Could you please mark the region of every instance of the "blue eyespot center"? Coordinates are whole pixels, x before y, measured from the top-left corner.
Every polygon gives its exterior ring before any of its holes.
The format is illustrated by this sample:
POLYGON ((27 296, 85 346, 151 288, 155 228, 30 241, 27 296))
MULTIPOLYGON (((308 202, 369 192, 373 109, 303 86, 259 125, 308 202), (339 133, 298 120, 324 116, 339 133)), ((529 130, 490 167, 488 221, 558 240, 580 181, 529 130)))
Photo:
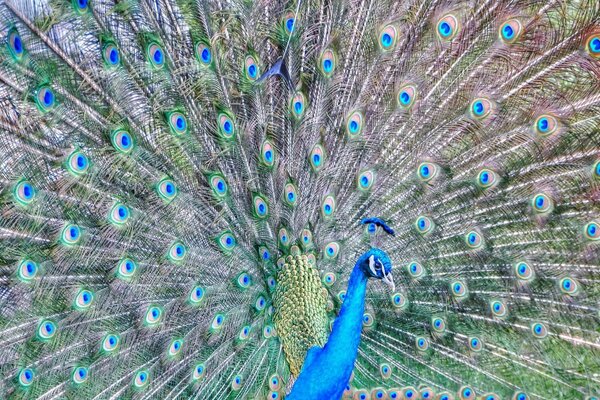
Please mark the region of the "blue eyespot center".
POLYGON ((54 100, 54 96, 51 90, 47 89, 44 94, 43 99, 45 105, 48 106, 52 105, 52 104, 54 100))
POLYGON ((292 31, 294 27, 294 18, 289 18, 286 22, 286 27, 289 32, 293 32, 292 31))
POLYGON ((364 187, 368 186, 369 180, 366 176, 362 176, 364 177, 361 177, 361 185, 364 187))
POLYGON ((484 109, 483 103, 480 101, 476 101, 473 105, 473 110, 476 115, 480 115, 483 113, 484 109))
POLYGON ((16 35, 15 34, 13 41, 13 49, 14 49, 16 53, 21 53, 23 52, 23 48, 22 43, 20 36, 16 35))
POLYGON ((230 133, 232 129, 232 127, 231 122, 227 121, 226 120, 223 126, 224 130, 228 133, 230 133))
POLYGON ((445 37, 449 36, 451 33, 452 29, 449 23, 442 21, 439 26, 439 31, 442 36, 445 37))
POLYGON ((512 38, 514 35, 514 29, 509 25, 511 24, 506 24, 503 28, 502 32, 505 39, 512 39, 512 38))
POLYGON ((327 72, 331 72, 333 65, 332 61, 328 59, 325 59, 323 62, 323 67, 326 73, 327 72))
POLYGON ((594 236, 596 235, 598 228, 596 224, 594 223, 590 223, 588 226, 587 231, 588 235, 593 237, 594 236))
POLYGON ((265 157, 267 161, 271 162, 273 158, 273 154, 271 150, 267 150, 265 153, 265 157))
POLYGON ((119 56, 118 51, 114 48, 112 48, 109 53, 109 59, 110 63, 115 64, 117 64, 119 60, 119 56))
POLYGON ((350 130, 352 133, 356 133, 358 130, 359 125, 358 124, 356 121, 351 121, 349 126, 350 130))
POLYGON ((594 37, 589 43, 590 51, 593 53, 600 53, 600 38, 596 37, 594 37))
POLYGON ((176 125, 179 130, 183 130, 185 128, 186 124, 186 123, 183 117, 179 116, 176 120, 176 125))
POLYGON ((76 239, 79 233, 77 228, 73 227, 71 227, 69 231, 69 233, 72 239, 76 239))
POLYGON ((162 63, 163 59, 163 55, 161 50, 160 49, 156 49, 153 56, 154 61, 158 64, 162 63))
POLYGON ((81 9, 82 7, 82 9, 87 7, 88 1, 89 0, 78 0, 78 4, 81 9))
POLYGON ((315 165, 319 165, 321 161, 321 156, 317 154, 313 155, 313 161, 315 165))
POLYGON ((209 63, 211 60, 211 54, 209 49, 208 48, 204 48, 201 53, 201 58, 204 63, 209 63))
POLYGON ((122 135, 121 139, 121 143, 123 147, 128 147, 130 143, 130 140, 128 136, 126 135, 122 135))
POLYGON ((169 194, 173 193, 174 191, 174 187, 171 183, 167 183, 165 187, 166 192, 169 194))
POLYGON ((428 177, 430 174, 430 170, 428 166, 426 165, 425 165, 421 167, 421 175, 424 177, 428 177))
POLYGON ((382 36, 381 41, 383 46, 387 48, 388 47, 392 44, 392 38, 390 34, 386 33, 385 32, 382 36))
POLYGON ((298 101, 294 103, 294 109, 297 114, 300 114, 302 111, 303 107, 302 102, 298 101))
POLYGON ((288 200, 292 201, 296 198, 295 197, 293 192, 289 192, 287 198, 288 196, 288 200))
POLYGON ((255 78, 257 73, 257 69, 255 65, 253 64, 248 67, 248 73, 250 77, 255 78))
POLYGON ((223 191, 225 187, 223 182, 222 181, 218 181, 217 186, 218 191, 223 191))
POLYGON ((402 91, 400 95, 400 100, 402 104, 407 105, 410 101, 410 96, 406 91, 402 91))

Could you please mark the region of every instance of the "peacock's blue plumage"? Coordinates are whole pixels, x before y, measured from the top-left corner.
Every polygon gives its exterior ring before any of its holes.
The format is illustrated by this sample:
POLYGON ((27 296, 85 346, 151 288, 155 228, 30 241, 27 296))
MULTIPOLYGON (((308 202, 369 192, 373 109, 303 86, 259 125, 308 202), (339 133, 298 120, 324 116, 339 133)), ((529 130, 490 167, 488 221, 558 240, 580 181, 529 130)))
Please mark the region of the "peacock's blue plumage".
POLYGON ((0 399, 227 399, 496 400, 597 399, 600 395, 600 5, 597 0, 223 0, 0 0, 0 399))

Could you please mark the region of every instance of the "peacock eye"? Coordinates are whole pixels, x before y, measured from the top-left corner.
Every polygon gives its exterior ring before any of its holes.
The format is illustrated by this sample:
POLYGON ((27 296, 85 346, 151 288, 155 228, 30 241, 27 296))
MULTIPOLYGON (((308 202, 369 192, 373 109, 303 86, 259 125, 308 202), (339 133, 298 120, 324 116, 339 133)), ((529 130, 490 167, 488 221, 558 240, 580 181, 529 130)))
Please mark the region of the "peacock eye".
POLYGON ((227 253, 232 251, 236 245, 236 240, 232 233, 228 231, 224 231, 217 239, 217 242, 222 251, 226 252, 227 253))
POLYGON ((164 178, 158 182, 156 186, 156 190, 160 198, 161 198, 168 203, 172 201, 178 194, 178 190, 175 184, 170 178, 164 178))
POLYGON ((254 216, 258 219, 263 220, 269 217, 269 206, 265 197, 261 194, 255 193, 253 196, 252 202, 253 208, 253 212, 254 216))
POLYGON ((219 173, 214 173, 208 177, 209 183, 213 193, 215 197, 220 199, 225 197, 228 193, 228 186, 225 180, 224 176, 219 173))
POLYGON ((321 205, 321 213, 323 217, 323 218, 328 219, 332 217, 335 211, 336 207, 336 201, 334 196, 332 195, 328 195, 324 197, 324 198, 321 205))
POLYGON ((499 35, 501 39, 504 43, 511 44, 516 42, 523 33, 523 27, 520 21, 516 19, 510 19, 501 25, 499 29, 499 35))
POLYGON ((120 54, 117 47, 114 43, 107 43, 103 48, 102 52, 102 56, 104 61, 108 66, 112 67, 116 66, 120 64, 120 54))
POLYGON ((271 141, 265 140, 261 147, 261 161, 264 166, 268 167, 272 167, 275 162, 276 154, 274 146, 271 141))
POLYGON ((526 262, 519 262, 514 265, 515 275, 516 273, 517 278, 523 281, 528 281, 532 279, 533 279, 534 273, 533 268, 526 262))
POLYGON ((75 10, 80 14, 82 14, 88 11, 89 7, 89 5, 88 0, 72 0, 75 10))
POLYGON ((298 92, 291 98, 290 103, 290 107, 293 117, 297 120, 301 119, 305 112, 306 104, 306 99, 303 93, 298 92))
POLYGON ((438 166, 430 162, 424 162, 419 165, 417 170, 417 174, 420 180, 424 182, 430 182, 433 178, 437 176, 438 172, 438 166))
POLYGON ((477 185, 481 188, 485 190, 491 188, 496 185, 498 181, 498 177, 496 173, 490 169, 486 168, 480 170, 477 176, 477 185))
POLYGON ((188 132, 188 128, 187 121, 184 115, 180 112, 171 112, 166 114, 170 131, 175 135, 183 135, 188 132))
POLYGON ((545 324, 544 324, 540 322, 537 322, 531 325, 531 329, 533 336, 539 339, 541 339, 545 338, 548 334, 548 330, 545 324))
POLYGON ((178 262, 182 261, 185 257, 187 253, 187 249, 185 245, 181 242, 177 242, 173 243, 170 247, 167 255, 170 260, 177 263, 178 262))
POLYGON ((235 136, 235 126, 232 117, 228 114, 223 112, 218 115, 219 132, 221 137, 226 140, 232 140, 235 136))
POLYGON ((490 308, 491 312, 494 316, 498 318, 502 318, 506 317, 507 313, 507 309, 506 305, 503 301, 499 300, 494 300, 490 302, 490 308))
POLYGON ((368 169, 360 172, 357 177, 356 183, 357 187, 360 191, 365 192, 369 191, 375 183, 376 175, 374 171, 370 169, 368 169))
POLYGON ((472 101, 470 108, 471 117, 475 119, 480 120, 484 119, 490 115, 493 109, 491 101, 485 98, 477 98, 472 101))
POLYGON ((145 387, 148 383, 150 379, 148 370, 140 370, 135 374, 133 382, 135 387, 139 389, 145 387))
POLYGON ((50 320, 44 320, 38 325, 37 334, 38 338, 43 341, 51 339, 56 333, 56 326, 54 322, 50 320))
POLYGON ((459 24, 457 19, 453 14, 448 14, 440 19, 437 24, 437 32, 440 38, 447 41, 453 39, 456 35, 458 31, 459 24))
POLYGON ((293 207, 297 204, 298 196, 298 189, 293 183, 289 182, 285 185, 284 190, 284 201, 288 206, 293 207))
POLYGON ((18 376, 19 384, 23 387, 27 387, 31 385, 35 376, 35 372, 30 368, 25 368, 20 371, 18 376))
POLYGON ((272 336, 273 338, 273 329, 271 325, 265 325, 263 329, 263 337, 266 339, 270 339, 272 336))
POLYGON ((325 156, 326 158, 325 148, 320 144, 316 144, 311 151, 309 157, 309 161, 314 172, 319 172, 323 167, 325 163, 325 156))
POLYGON ((237 375, 232 379, 231 386, 232 390, 234 391, 238 391, 241 389, 243 382, 241 375, 237 375))
POLYGON ((165 62, 164 50, 160 45, 154 42, 147 46, 147 56, 148 60, 155 69, 160 69, 164 66, 165 62))
POLYGON ((178 355, 181 351, 183 347, 183 340, 179 339, 175 339, 171 341, 171 342, 168 349, 168 356, 170 357, 174 357, 178 355))
POLYGON ((320 67, 321 71, 325 77, 329 78, 333 76, 337 62, 336 55, 332 49, 326 49, 322 54, 320 58, 320 67))
MULTIPOLYGON (((426 351, 429 347, 429 341, 427 338, 418 336, 415 339, 415 343, 418 350, 422 351, 426 351)), ((408 397, 411 398, 412 398, 412 396, 408 397)), ((405 392, 405 396, 407 395, 405 392)))
POLYGON ((586 44, 586 51, 594 58, 600 58, 600 36, 599 34, 595 34, 588 37, 586 44))
POLYGON ((157 306, 149 306, 147 309, 144 322, 148 326, 154 326, 160 323, 162 319, 163 313, 163 309, 157 306))
POLYGON ((461 395, 461 400, 473 400, 476 398, 476 394, 475 390, 468 386, 464 386, 459 389, 460 397, 461 395))
POLYGON ((81 236, 81 229, 77 225, 71 224, 66 224, 61 233, 61 239, 62 243, 70 246, 79 243, 81 236))
POLYGON ((237 277, 235 281, 237 285, 240 289, 245 289, 249 288, 252 284, 252 278, 248 273, 244 272, 241 272, 237 277))
POLYGON ((324 251, 325 258, 331 260, 337 258, 337 257, 339 253, 340 247, 339 243, 335 242, 331 242, 327 244, 326 245, 324 251))
POLYGON ((522 392, 515 392, 512 398, 512 400, 529 400, 529 396, 526 393, 522 392))
POLYGON ((454 297, 459 300, 466 298, 468 296, 468 292, 467 287, 465 283, 459 280, 455 281, 450 284, 451 292, 454 297))
POLYGON ((598 222, 595 221, 591 221, 586 224, 585 225, 583 229, 585 238, 591 241, 598 241, 600 238, 600 226, 598 222))
POLYGON ((392 369, 389 364, 385 363, 381 363, 383 364, 380 364, 379 368, 381 376, 384 379, 388 379, 390 378, 392 373, 392 369))
POLYGON ((85 289, 81 289, 76 296, 74 300, 73 305, 77 310, 85 310, 89 308, 92 304, 94 299, 94 294, 89 290, 85 289))
POLYGON ((470 339, 469 337, 468 343, 470 350, 476 352, 480 352, 483 348, 483 342, 477 337, 471 337, 470 339))
POLYGON ((334 285, 336 281, 336 277, 334 273, 330 272, 328 272, 324 274, 322 280, 323 284, 329 287, 333 286, 334 285))
POLYGON ((286 13, 283 19, 283 25, 285 30, 288 35, 291 35, 294 29, 295 23, 295 13, 290 11, 291 12, 286 13))
POLYGON ((310 247, 312 244, 313 239, 312 234, 312 232, 308 229, 303 229, 301 233, 301 236, 302 244, 305 249, 310 247))
POLYGON ((88 380, 89 374, 88 369, 84 367, 75 367, 72 374, 72 379, 73 383, 77 384, 81 384, 86 382, 88 380))
POLYGON ((224 322, 225 318, 223 314, 217 313, 213 319, 210 327, 212 332, 217 332, 221 329, 224 322))
POLYGON ((14 59, 18 61, 21 60, 24 54, 24 48, 21 36, 19 34, 16 28, 12 28, 8 34, 8 47, 10 52, 14 59))
POLYGON ((434 317, 431 322, 432 328, 437 334, 439 334, 445 332, 446 328, 446 323, 444 319, 439 317, 434 317))
POLYGON ((67 169, 72 175, 76 176, 80 176, 84 174, 88 171, 90 165, 87 156, 80 151, 76 150, 69 155, 66 161, 66 165, 67 169))
POLYGON ((247 340, 249 336, 251 331, 251 326, 249 325, 245 325, 247 326, 243 326, 238 335, 238 340, 243 341, 247 340))
POLYGON ((53 109, 56 104, 56 100, 54 92, 49 86, 45 85, 46 86, 42 86, 36 90, 34 99, 36 104, 38 108, 41 112, 47 112, 53 109))
POLYGON ((205 43, 199 42, 196 46, 196 56, 200 62, 202 66, 208 66, 211 64, 212 60, 212 54, 211 50, 205 43))
POLYGON ((417 230, 420 234, 425 235, 429 233, 434 229, 435 225, 431 219, 427 216, 420 216, 416 219, 415 224, 415 226, 417 230))
POLYGON ((353 112, 347 117, 346 122, 346 132, 349 138, 353 139, 361 135, 363 129, 365 116, 362 112, 357 110, 353 112))
POLYGON ((390 24, 385 26, 381 30, 379 34, 379 45, 381 50, 386 52, 393 50, 397 43, 398 35, 397 30, 395 26, 390 24))
POLYGON ((553 203, 549 196, 543 193, 539 193, 534 195, 531 201, 533 209, 537 213, 542 214, 546 214, 552 211, 553 203))
POLYGON ((18 276, 21 281, 26 283, 32 281, 36 276, 39 270, 37 263, 28 259, 20 261, 17 271, 18 276))
POLYGON ((128 258, 123 258, 125 259, 120 260, 116 272, 117 277, 121 279, 126 281, 133 277, 136 271, 137 267, 136 263, 132 260, 128 258))
POLYGON ((557 131, 559 127, 558 120, 554 116, 547 114, 539 116, 535 121, 534 128, 537 135, 541 137, 546 137, 551 135, 557 131))
POLYGON ((579 285, 577 281, 572 278, 568 277, 563 277, 565 278, 560 279, 558 283, 560 290, 564 293, 568 295, 573 296, 577 294, 579 290, 579 285))
POLYGON ((116 129, 111 134, 111 142, 114 148, 121 153, 126 154, 130 154, 134 147, 134 142, 132 137, 130 133, 125 130, 121 129, 116 129))
POLYGON ((192 378, 194 381, 198 381, 199 380, 204 376, 205 372, 205 368, 204 364, 198 364, 193 368, 192 373, 192 378))
POLYGON ((276 391, 280 389, 281 387, 281 381, 278 375, 276 374, 275 374, 271 376, 269 380, 269 389, 273 391, 276 391))
POLYGON ((468 247, 472 249, 478 249, 482 247, 483 245, 483 240, 482 236, 479 232, 475 230, 470 230, 465 236, 465 241, 468 247))
POLYGON ((36 191, 33 186, 30 182, 26 180, 22 180, 16 184, 13 193, 14 198, 20 205, 25 206, 29 204, 35 199, 36 195, 36 191))
POLYGON ((264 296, 260 295, 255 301, 254 306, 255 310, 260 313, 260 312, 264 311, 265 308, 267 303, 264 296))
POLYGON ((411 277, 415 279, 419 279, 425 275, 425 270, 421 264, 415 261, 413 261, 407 265, 407 269, 411 277))
POLYGON ((111 209, 108 216, 109 221, 114 225, 121 226, 125 224, 129 219, 131 214, 129 208, 125 205, 121 203, 115 203, 111 209))
POLYGON ((112 352, 117 349, 118 346, 120 342, 120 338, 118 335, 114 334, 107 334, 104 338, 102 342, 102 349, 103 351, 108 353, 112 352))
POLYGON ((247 79, 251 81, 255 81, 259 76, 259 68, 257 64, 256 59, 252 56, 250 55, 245 58, 244 67, 245 75, 247 79))
POLYGON ((417 94, 417 90, 415 86, 411 84, 403 86, 399 91, 397 99, 398 105, 401 109, 409 109, 414 103, 417 94))
POLYGON ((189 294, 189 300, 192 304, 197 305, 201 303, 204 297, 205 292, 203 288, 200 286, 196 286, 194 287, 193 287, 189 294))

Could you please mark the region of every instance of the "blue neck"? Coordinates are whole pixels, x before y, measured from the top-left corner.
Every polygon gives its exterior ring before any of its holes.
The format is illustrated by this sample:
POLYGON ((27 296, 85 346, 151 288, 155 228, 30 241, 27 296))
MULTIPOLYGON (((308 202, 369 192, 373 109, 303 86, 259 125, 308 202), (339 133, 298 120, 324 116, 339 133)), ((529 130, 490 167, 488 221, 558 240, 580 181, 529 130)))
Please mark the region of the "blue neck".
POLYGON ((358 351, 361 336, 365 297, 368 278, 363 272, 360 266, 365 260, 365 254, 357 262, 351 274, 344 301, 339 314, 334 322, 332 331, 326 344, 322 349, 317 347, 311 348, 308 353, 301 372, 286 400, 340 399, 351 377, 358 351))
POLYGON ((326 345, 325 350, 331 347, 338 351, 345 352, 349 359, 351 354, 352 366, 356 357, 361 335, 363 319, 366 289, 368 278, 364 273, 360 265, 362 258, 357 261, 351 274, 348 285, 345 298, 338 316, 334 322, 333 328, 326 345))

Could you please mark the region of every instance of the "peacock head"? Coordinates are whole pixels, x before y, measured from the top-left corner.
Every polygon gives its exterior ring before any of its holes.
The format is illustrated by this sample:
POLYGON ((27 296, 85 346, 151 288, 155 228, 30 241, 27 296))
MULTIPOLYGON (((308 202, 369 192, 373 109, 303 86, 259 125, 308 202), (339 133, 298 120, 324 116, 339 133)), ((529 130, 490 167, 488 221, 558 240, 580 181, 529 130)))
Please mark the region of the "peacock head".
POLYGON ((395 287, 392 274, 392 264, 388 255, 382 250, 378 248, 372 248, 362 255, 359 261, 360 266, 364 274, 368 277, 382 280, 385 283, 394 291, 395 287))

